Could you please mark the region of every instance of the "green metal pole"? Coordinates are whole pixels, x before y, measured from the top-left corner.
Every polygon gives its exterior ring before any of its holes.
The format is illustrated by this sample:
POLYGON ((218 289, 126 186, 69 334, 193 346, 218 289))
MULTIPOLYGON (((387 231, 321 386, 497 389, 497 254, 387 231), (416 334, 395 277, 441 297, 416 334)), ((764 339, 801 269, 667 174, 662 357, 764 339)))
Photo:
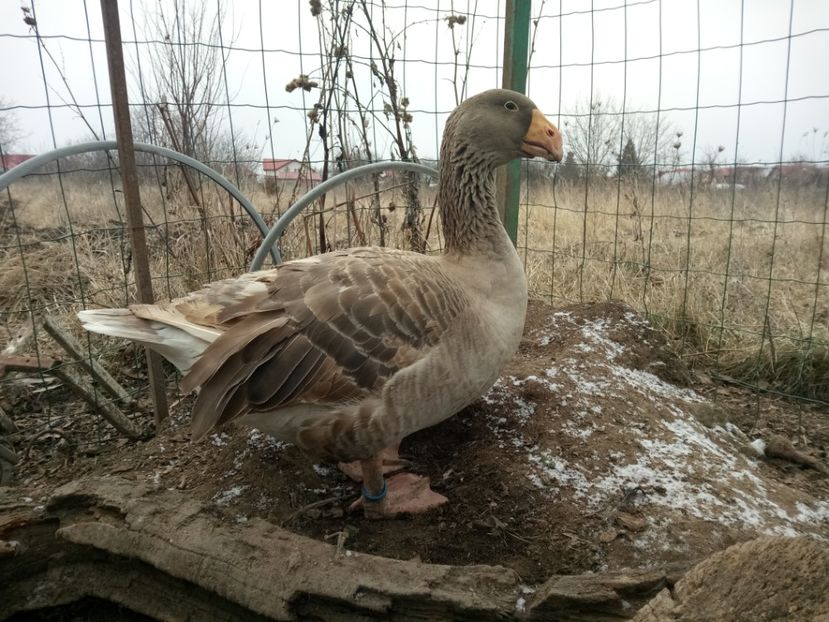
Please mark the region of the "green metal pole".
MULTIPOLYGON (((524 93, 526 89, 531 7, 531 0, 506 0, 503 70, 502 87, 524 93)), ((498 173, 498 203, 502 221, 511 240, 516 244, 517 239, 521 175, 521 162, 516 160, 503 167, 498 173)))

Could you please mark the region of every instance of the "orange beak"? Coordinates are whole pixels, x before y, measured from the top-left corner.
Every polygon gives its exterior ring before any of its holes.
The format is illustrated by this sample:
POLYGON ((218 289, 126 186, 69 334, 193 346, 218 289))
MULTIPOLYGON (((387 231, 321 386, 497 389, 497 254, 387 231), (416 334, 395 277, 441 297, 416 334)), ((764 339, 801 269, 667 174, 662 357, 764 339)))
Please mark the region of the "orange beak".
POLYGON ((521 152, 528 157, 540 156, 548 160, 560 162, 563 158, 563 143, 561 134, 557 127, 548 121, 544 115, 538 109, 534 109, 530 126, 522 142, 521 152))

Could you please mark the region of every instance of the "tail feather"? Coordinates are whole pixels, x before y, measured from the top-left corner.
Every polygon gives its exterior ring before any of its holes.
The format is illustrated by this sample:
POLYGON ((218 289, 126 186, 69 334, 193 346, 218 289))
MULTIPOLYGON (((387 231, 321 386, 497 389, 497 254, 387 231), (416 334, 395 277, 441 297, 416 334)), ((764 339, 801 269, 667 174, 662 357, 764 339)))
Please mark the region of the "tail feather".
POLYGON ((110 336, 125 338, 149 347, 163 356, 176 366, 183 373, 187 373, 206 348, 219 333, 202 327, 189 329, 180 326, 183 318, 177 319, 178 327, 161 321, 139 318, 129 309, 99 309, 80 311, 78 316, 84 328, 89 331, 110 336))

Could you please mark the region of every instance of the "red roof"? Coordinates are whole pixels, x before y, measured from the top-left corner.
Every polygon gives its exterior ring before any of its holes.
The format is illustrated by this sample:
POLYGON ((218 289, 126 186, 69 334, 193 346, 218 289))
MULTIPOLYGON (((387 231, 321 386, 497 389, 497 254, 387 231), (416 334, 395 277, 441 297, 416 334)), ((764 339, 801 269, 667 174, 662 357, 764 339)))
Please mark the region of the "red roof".
POLYGON ((293 159, 263 159, 263 170, 266 172, 274 172, 284 167, 293 162, 297 161, 293 159))
POLYGON ((7 154, 0 155, 0 170, 8 170, 35 156, 30 154, 7 154))
POLYGON ((298 160, 292 159, 263 159, 263 170, 265 174, 277 179, 282 180, 296 181, 297 179, 314 182, 319 182, 323 179, 320 174, 312 169, 305 168, 301 171, 289 170, 285 169, 290 163, 301 164, 298 160))
POLYGON ((322 177, 320 173, 312 170, 307 170, 303 171, 280 171, 275 175, 273 177, 280 180, 287 180, 294 181, 298 179, 304 181, 318 182, 322 181, 322 177))

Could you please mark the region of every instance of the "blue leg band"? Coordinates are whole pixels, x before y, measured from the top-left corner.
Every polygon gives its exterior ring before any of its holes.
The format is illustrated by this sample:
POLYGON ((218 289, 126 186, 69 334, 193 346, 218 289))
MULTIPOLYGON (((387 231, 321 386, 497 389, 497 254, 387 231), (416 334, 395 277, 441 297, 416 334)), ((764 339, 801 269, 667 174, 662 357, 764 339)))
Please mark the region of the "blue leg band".
POLYGON ((376 495, 371 495, 363 485, 362 491, 362 495, 366 501, 373 502, 377 502, 381 501, 386 497, 387 491, 387 484, 384 478, 382 488, 380 492, 376 495))

